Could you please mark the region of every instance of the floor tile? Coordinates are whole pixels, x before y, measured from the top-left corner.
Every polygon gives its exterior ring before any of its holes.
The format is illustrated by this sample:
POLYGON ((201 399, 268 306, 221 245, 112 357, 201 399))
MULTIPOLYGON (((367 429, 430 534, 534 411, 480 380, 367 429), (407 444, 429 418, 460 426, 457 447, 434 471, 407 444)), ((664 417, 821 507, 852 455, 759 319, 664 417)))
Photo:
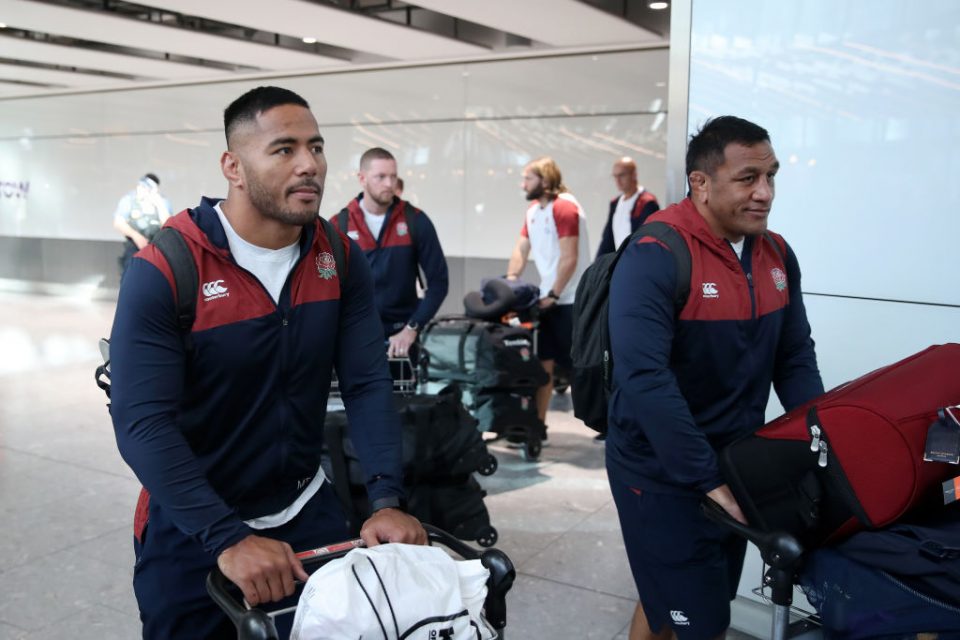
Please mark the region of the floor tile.
POLYGON ((513 589, 508 596, 508 623, 506 629, 506 638, 548 638, 552 640, 609 640, 617 634, 632 614, 634 602, 569 585, 520 574, 513 589))

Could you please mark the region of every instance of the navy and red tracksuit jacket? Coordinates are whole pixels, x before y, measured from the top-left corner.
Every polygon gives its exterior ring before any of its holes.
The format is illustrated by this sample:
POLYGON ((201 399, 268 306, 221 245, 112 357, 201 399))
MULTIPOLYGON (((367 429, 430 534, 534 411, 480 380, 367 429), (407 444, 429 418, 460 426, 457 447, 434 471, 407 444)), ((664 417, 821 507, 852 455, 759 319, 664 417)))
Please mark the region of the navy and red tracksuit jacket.
POLYGON ((353 437, 366 474, 370 499, 403 495, 399 419, 392 405, 392 383, 386 363, 382 329, 374 311, 372 279, 369 266, 356 245, 345 238, 348 269, 344 283, 332 270, 333 254, 319 220, 302 228, 299 260, 286 281, 277 305, 261 283, 233 260, 213 200, 204 198, 197 208, 180 213, 166 222, 184 234, 200 276, 196 313, 188 348, 178 328, 173 275, 163 256, 150 244, 136 255, 122 282, 111 338, 112 415, 119 451, 151 496, 152 508, 161 508, 184 534, 194 537, 214 556, 253 532, 242 521, 277 512, 289 506, 319 469, 324 419, 332 371, 335 366, 353 437))
POLYGON ((610 402, 606 465, 611 476, 634 488, 671 493, 706 493, 723 484, 715 452, 731 441, 762 426, 772 383, 787 411, 824 392, 801 294, 800 272, 796 257, 780 236, 769 234, 780 245, 785 257, 763 236, 746 238, 740 260, 728 242, 714 235, 689 198, 650 217, 672 225, 686 241, 691 253, 690 294, 678 318, 674 303, 676 264, 666 245, 644 237, 628 247, 614 270, 609 299, 609 325, 613 362, 613 391, 610 402))
MULTIPOLYGON (((446 297, 448 290, 448 267, 435 228, 426 214, 408 202, 395 197, 387 212, 379 237, 374 238, 366 224, 360 204, 363 192, 348 204, 348 234, 364 252, 372 268, 377 308, 386 334, 392 334, 411 321, 422 328, 434 317, 446 297), (416 284, 420 266, 426 277, 426 290, 422 300, 417 297, 416 284), (413 212, 415 248, 408 230, 404 208, 408 208, 413 212)), ((337 217, 333 216, 330 221, 338 225, 337 217)))
MULTIPOLYGON (((647 221, 650 215, 659 210, 659 205, 655 196, 646 190, 642 190, 637 197, 630 215, 631 229, 631 234, 647 221)), ((612 227, 613 218, 620 196, 610 201, 607 223, 603 231, 597 253, 597 257, 606 253, 613 253, 619 248, 615 245, 612 227)))

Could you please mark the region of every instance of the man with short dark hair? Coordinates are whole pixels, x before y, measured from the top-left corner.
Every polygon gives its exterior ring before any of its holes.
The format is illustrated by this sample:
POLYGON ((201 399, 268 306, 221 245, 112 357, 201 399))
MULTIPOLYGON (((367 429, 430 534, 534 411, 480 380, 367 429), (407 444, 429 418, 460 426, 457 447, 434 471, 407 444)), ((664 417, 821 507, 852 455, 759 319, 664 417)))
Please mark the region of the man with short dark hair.
POLYGON ((344 514, 319 464, 326 402, 334 366, 365 473, 373 512, 360 533, 369 546, 388 541, 425 543, 426 533, 415 519, 403 512, 399 419, 392 406, 392 386, 382 348, 382 331, 375 315, 369 266, 356 245, 327 227, 318 215, 326 173, 322 136, 305 100, 290 90, 261 86, 236 99, 224 112, 227 149, 221 156, 221 170, 229 185, 226 200, 203 198, 199 206, 175 216, 167 223, 182 234, 199 273, 196 312, 189 335, 180 333, 172 269, 155 245, 149 245, 135 256, 122 284, 111 338, 112 414, 119 450, 145 487, 136 512, 134 584, 145 638, 236 638, 235 630, 205 592, 204 577, 217 564, 253 606, 292 595, 295 580, 307 577, 292 549, 312 548, 348 537, 344 514), (346 264, 337 264, 334 242, 342 243, 346 264))
POLYGON ((396 158, 386 149, 375 147, 368 150, 361 156, 358 177, 363 191, 331 220, 360 245, 369 261, 373 274, 377 308, 384 332, 388 337, 388 356, 393 357, 406 357, 422 329, 437 313, 448 292, 448 268, 435 228, 427 215, 407 201, 401 199, 394 193, 398 183, 396 158), (421 270, 426 277, 424 298, 418 298, 416 287, 421 270))
POLYGON ((655 212, 659 210, 659 205, 655 196, 638 183, 636 162, 631 157, 623 157, 614 163, 612 174, 620 194, 610 202, 608 217, 597 252, 597 256, 613 252, 655 212))
POLYGON ((576 288, 584 271, 590 262, 585 215, 581 206, 564 184, 559 166, 552 158, 545 156, 532 161, 523 168, 521 186, 530 205, 526 212, 523 226, 507 267, 507 279, 517 279, 523 273, 528 259, 533 258, 541 279, 540 321, 538 336, 538 356, 551 379, 537 391, 538 417, 544 422, 553 388, 553 375, 555 363, 570 370, 572 364, 571 359, 573 315, 572 311, 576 288))
POLYGON ((629 637, 633 640, 670 637, 702 639, 722 637, 730 621, 729 601, 736 595, 746 543, 702 516, 699 502, 709 496, 741 523, 745 518, 719 471, 716 452, 728 443, 761 427, 772 383, 787 411, 824 392, 805 311, 797 259, 783 238, 766 230, 779 165, 766 130, 745 120, 726 115, 709 121, 690 141, 687 153, 688 198, 649 218, 670 225, 688 245, 691 259, 689 294, 681 310, 676 309, 677 262, 665 244, 648 236, 629 244, 613 272, 609 301, 609 327, 614 366, 607 449, 607 469, 639 598, 629 637))

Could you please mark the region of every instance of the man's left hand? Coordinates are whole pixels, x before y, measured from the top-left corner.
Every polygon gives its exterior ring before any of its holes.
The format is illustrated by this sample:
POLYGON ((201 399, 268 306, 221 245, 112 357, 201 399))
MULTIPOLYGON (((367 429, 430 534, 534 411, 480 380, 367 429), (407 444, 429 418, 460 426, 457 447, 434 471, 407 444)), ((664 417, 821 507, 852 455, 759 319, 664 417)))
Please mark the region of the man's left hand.
POLYGON ((557 301, 553 297, 547 296, 539 300, 539 307, 541 310, 545 310, 555 305, 557 301))
POLYGON ((371 547, 383 543, 391 543, 426 544, 428 539, 426 531, 417 519, 401 510, 393 508, 385 508, 374 513, 362 526, 360 535, 366 546, 371 547))
POLYGON ((389 337, 389 343, 387 351, 387 355, 392 358, 397 357, 407 357, 409 353, 410 347, 417 338, 417 331, 409 327, 405 326, 401 331, 389 337))

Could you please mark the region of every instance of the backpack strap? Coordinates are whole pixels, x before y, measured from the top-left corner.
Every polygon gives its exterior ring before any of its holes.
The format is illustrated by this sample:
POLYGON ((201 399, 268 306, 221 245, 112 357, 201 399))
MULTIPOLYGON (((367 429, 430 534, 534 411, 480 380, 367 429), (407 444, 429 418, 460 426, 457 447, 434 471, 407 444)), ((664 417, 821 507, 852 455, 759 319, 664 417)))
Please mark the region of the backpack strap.
POLYGON ((403 207, 404 217, 414 254, 414 259, 418 283, 422 289, 426 289, 426 284, 420 270, 419 257, 417 241, 417 235, 415 231, 415 214, 408 202, 400 200, 399 205, 403 207))
POLYGON ((670 225, 662 221, 646 222, 632 234, 629 241, 624 243, 618 251, 617 261, 627 246, 644 237, 651 237, 665 245, 670 251, 673 256, 676 268, 676 281, 674 293, 674 301, 675 315, 679 316, 687 301, 690 290, 691 267, 692 260, 690 252, 686 242, 680 234, 670 225))
POLYGON ((196 306, 199 276, 194 258, 182 234, 173 227, 166 226, 161 228, 151 241, 164 257, 171 269, 177 293, 176 308, 176 314, 178 327, 185 338, 185 342, 189 348, 189 335, 196 316, 196 306))
POLYGON ((349 227, 349 212, 348 208, 343 208, 337 215, 337 221, 339 229, 345 236, 348 233, 349 227))
MULTIPOLYGON (((322 217, 318 217, 324 229, 335 260, 339 280, 342 288, 348 276, 349 268, 346 256, 345 242, 335 226, 329 221, 322 217)), ((340 230, 346 233, 347 215, 347 210, 345 209, 338 214, 338 219, 340 230)))

